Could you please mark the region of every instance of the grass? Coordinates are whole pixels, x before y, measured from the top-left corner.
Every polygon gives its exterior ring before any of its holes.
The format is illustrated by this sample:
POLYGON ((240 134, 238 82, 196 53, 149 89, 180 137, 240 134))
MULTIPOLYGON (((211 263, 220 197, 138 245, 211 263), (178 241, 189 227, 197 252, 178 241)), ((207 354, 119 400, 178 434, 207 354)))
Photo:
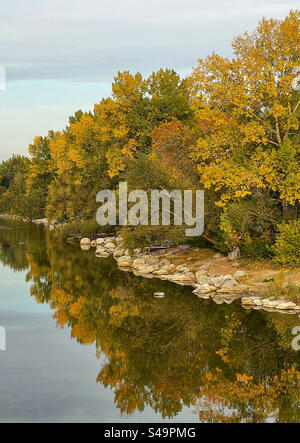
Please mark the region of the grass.
POLYGON ((293 300, 295 302, 300 302, 300 287, 293 284, 281 273, 276 275, 273 280, 265 291, 264 295, 267 297, 275 297, 275 299, 280 298, 285 298, 289 300, 293 300))

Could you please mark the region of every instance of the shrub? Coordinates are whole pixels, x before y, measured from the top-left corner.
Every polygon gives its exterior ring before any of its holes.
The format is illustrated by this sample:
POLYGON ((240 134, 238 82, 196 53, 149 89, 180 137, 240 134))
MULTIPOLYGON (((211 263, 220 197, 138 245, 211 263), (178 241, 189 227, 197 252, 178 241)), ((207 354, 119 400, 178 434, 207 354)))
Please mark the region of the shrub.
POLYGON ((136 248, 142 248, 155 245, 160 245, 167 240, 172 241, 178 243, 186 243, 185 229, 181 227, 167 226, 142 226, 140 225, 132 231, 123 231, 124 244, 127 249, 132 250, 136 248))
POLYGON ((274 241, 270 240, 256 239, 250 239, 250 238, 245 240, 245 241, 241 247, 241 251, 243 255, 250 258, 255 260, 260 259, 264 259, 270 257, 272 254, 272 246, 274 242, 274 241))
POLYGON ((278 226, 279 230, 275 243, 272 249, 274 253, 274 262, 283 266, 291 266, 295 267, 300 266, 300 220, 294 220, 287 223, 282 224, 278 226))
POLYGON ((112 231, 112 227, 110 226, 105 227, 99 226, 96 220, 92 219, 90 220, 78 220, 69 222, 58 231, 64 238, 74 235, 79 235, 82 237, 87 237, 92 238, 96 236, 96 234, 109 232, 112 231))

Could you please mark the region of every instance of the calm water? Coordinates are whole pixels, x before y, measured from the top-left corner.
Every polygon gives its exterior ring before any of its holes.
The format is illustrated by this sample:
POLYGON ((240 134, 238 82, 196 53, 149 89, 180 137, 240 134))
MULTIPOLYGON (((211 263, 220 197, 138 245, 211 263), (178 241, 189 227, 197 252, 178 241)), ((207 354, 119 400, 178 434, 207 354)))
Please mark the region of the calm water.
POLYGON ((299 353, 291 348, 293 326, 300 325, 298 316, 243 309, 238 302, 230 305, 201 300, 191 293, 191 289, 153 279, 144 279, 119 271, 112 259, 100 260, 95 258, 94 251, 82 252, 77 245, 69 245, 56 239, 42 227, 8 222, 0 219, 0 325, 7 330, 7 351, 0 353, 0 422, 7 422, 78 422, 135 422, 264 421, 300 422, 299 403, 299 353), (167 293, 164 299, 154 299, 153 293, 159 290, 167 293))

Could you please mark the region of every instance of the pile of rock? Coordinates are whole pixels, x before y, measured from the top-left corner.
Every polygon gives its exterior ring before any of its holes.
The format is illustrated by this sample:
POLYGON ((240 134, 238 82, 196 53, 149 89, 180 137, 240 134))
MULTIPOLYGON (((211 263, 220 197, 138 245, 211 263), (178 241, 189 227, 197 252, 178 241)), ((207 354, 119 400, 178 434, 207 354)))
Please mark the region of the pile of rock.
POLYGON ((81 238, 80 245, 83 250, 88 250, 93 247, 96 248, 96 256, 101 258, 105 258, 110 256, 114 256, 116 258, 123 256, 125 252, 123 248, 123 239, 120 237, 109 237, 105 238, 98 238, 94 240, 87 238, 81 238))
POLYGON ((252 308, 257 309, 263 309, 269 311, 279 311, 287 313, 295 313, 300 311, 300 306, 298 306, 294 303, 289 301, 279 300, 272 298, 261 298, 257 296, 243 297, 241 300, 244 307, 252 308))
POLYGON ((195 290, 193 292, 197 295, 202 298, 207 298, 219 295, 220 294, 225 294, 241 292, 245 292, 250 288, 246 285, 238 283, 238 279, 243 277, 247 274, 243 271, 236 271, 234 275, 230 275, 232 274, 214 276, 210 275, 206 269, 208 265, 203 265, 195 275, 197 282, 195 290))
MULTIPOLYGON (((194 287, 194 292, 199 298, 206 299, 212 298, 214 302, 218 304, 225 303, 230 304, 235 300, 242 297, 242 306, 257 309, 275 310, 288 313, 294 313, 300 309, 295 303, 258 297, 258 296, 245 295, 250 293, 250 289, 248 285, 242 283, 243 278, 247 276, 246 272, 238 269, 234 274, 220 275, 214 275, 208 271, 213 263, 209 262, 198 268, 196 272, 192 270, 186 265, 176 265, 170 262, 166 257, 160 257, 146 254, 142 254, 141 249, 135 249, 131 255, 129 251, 124 249, 123 239, 120 235, 119 237, 103 237, 92 240, 88 238, 81 239, 80 245, 83 250, 88 250, 92 247, 96 248, 96 256, 100 258, 114 257, 120 269, 126 271, 131 271, 136 275, 148 278, 158 278, 183 285, 189 285, 194 287)), ((238 254, 236 250, 234 260, 238 254)))

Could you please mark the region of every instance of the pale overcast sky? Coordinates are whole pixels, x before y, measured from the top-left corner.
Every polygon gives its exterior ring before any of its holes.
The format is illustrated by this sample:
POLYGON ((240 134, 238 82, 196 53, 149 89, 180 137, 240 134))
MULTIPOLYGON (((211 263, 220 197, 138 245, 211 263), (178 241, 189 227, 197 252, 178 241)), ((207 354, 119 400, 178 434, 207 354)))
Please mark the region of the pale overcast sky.
POLYGON ((7 80, 6 91, 0 91, 0 161, 13 153, 26 153, 28 144, 35 135, 46 135, 48 129, 61 129, 65 124, 69 115, 73 114, 77 108, 89 109, 104 96, 109 95, 111 82, 118 70, 140 71, 145 75, 162 67, 173 68, 182 75, 187 74, 200 58, 214 51, 226 56, 231 56, 230 42, 235 35, 254 29, 262 16, 269 18, 283 18, 290 10, 299 7, 299 1, 281 0, 82 0, 11 0, 0 5, 0 65, 5 67, 7 80))

